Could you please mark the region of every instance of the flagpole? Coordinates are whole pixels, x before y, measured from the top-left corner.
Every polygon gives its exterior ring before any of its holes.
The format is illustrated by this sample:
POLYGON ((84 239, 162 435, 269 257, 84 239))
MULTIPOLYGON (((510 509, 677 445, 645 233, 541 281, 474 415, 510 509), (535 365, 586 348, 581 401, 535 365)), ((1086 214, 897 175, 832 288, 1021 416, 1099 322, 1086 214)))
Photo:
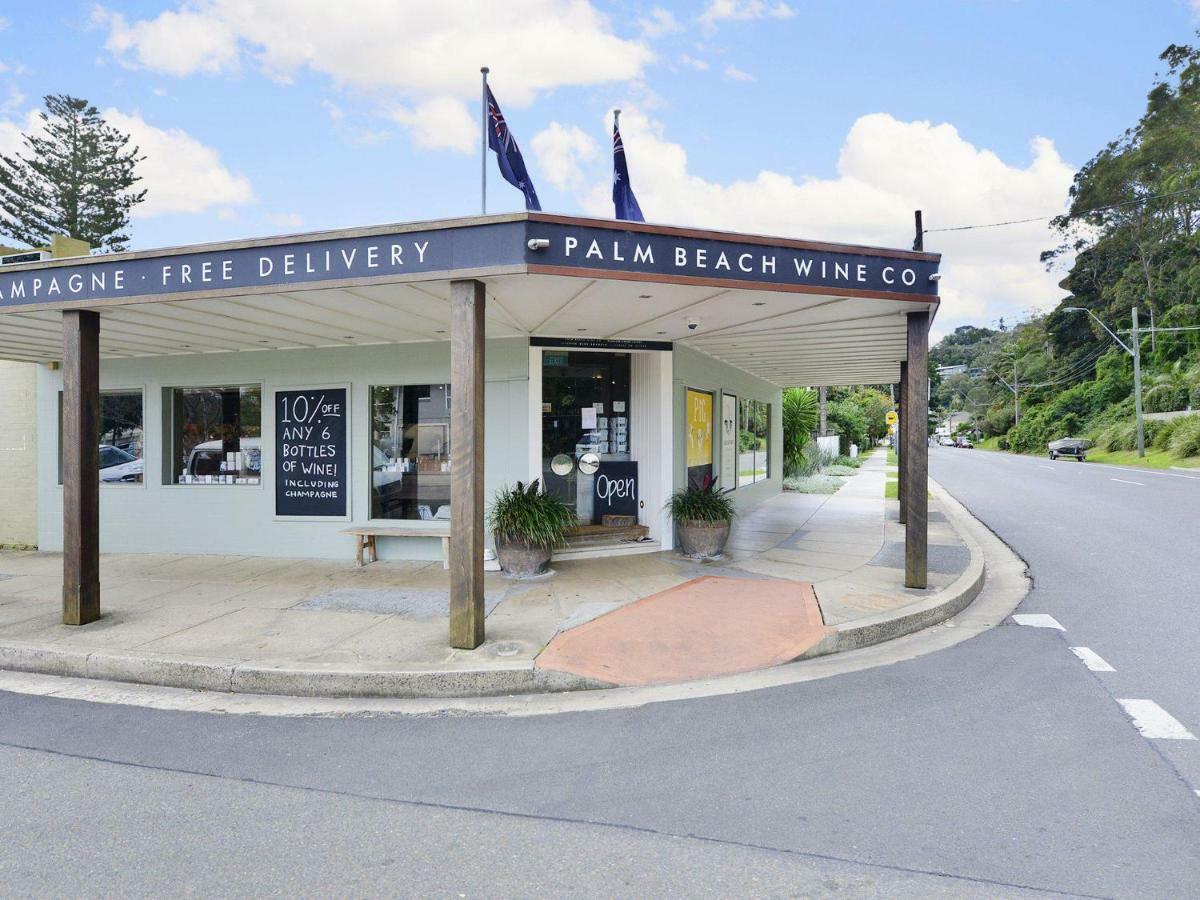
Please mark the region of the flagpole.
POLYGON ((481 215, 486 215, 486 180, 488 143, 488 123, 487 78, 490 67, 484 66, 480 68, 482 79, 482 136, 481 159, 481 215))
POLYGON ((618 107, 614 111, 614 130, 619 130, 619 118, 621 111, 618 107))

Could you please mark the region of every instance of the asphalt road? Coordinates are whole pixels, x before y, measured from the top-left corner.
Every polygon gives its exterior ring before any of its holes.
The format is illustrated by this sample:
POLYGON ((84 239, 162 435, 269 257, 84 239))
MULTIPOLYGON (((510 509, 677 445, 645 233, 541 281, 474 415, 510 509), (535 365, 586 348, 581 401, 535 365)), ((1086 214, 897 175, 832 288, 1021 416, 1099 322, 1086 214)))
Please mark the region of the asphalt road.
POLYGON ((1052 615, 1067 631, 1007 624, 947 650, 891 666, 768 690, 619 710, 540 717, 444 716, 328 719, 213 716, 0 693, 0 895, 9 896, 545 896, 774 896, 927 897, 1072 895, 1176 898, 1200 893, 1200 741, 1145 738, 1117 700, 1150 699, 1200 735, 1200 639, 1195 622, 1200 481, 940 448, 932 452, 932 474, 1028 560, 1036 584, 1019 613, 1052 615), (1069 648, 1088 646, 1116 672, 1092 672, 1069 648))

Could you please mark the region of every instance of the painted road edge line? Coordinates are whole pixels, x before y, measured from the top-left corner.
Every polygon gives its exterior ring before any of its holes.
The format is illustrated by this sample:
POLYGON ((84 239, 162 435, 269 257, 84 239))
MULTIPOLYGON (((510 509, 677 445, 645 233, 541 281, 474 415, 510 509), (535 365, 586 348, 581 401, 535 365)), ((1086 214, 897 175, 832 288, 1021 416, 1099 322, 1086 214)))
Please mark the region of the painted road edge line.
POLYGON ((1065 629, 1058 621, 1048 614, 1014 614, 1012 617, 1017 624, 1028 627, 1047 628, 1065 631, 1065 629))
POLYGON ((1116 482, 1126 484, 1141 486, 1145 486, 1144 483, 1132 481, 1116 478, 1110 478, 1110 480, 1116 482))
POLYGON ((1070 649, 1086 666, 1089 670, 1099 672, 1115 672, 1116 670, 1109 663, 1088 647, 1071 647, 1070 649))
POLYGON ((1146 738, 1157 739, 1196 740, 1195 736, 1181 723, 1152 700, 1144 699, 1122 699, 1118 698, 1118 702, 1132 719, 1137 730, 1146 738))

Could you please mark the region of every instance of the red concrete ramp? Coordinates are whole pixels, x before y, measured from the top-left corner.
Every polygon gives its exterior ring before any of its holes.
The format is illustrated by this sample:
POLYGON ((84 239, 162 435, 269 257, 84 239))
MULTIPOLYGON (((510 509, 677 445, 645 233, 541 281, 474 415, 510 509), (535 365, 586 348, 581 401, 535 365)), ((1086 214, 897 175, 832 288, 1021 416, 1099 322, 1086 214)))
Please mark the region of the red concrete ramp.
POLYGON ((725 578, 708 575, 646 597, 554 637, 535 661, 538 668, 563 671, 619 685, 638 685, 690 680, 763 668, 793 660, 833 630, 825 626, 810 582, 725 578))

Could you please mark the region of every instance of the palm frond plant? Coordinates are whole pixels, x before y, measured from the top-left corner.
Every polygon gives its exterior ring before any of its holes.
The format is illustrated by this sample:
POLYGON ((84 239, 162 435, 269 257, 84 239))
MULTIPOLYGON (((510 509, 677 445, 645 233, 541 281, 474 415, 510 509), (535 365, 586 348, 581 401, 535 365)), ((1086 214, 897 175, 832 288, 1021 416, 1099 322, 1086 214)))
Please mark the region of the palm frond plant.
POLYGON ((526 484, 519 481, 511 487, 502 487, 496 494, 489 510, 487 522, 496 543, 497 556, 503 570, 512 576, 525 577, 544 573, 554 548, 566 544, 567 530, 576 524, 575 512, 559 497, 541 489, 540 480, 536 479, 526 484))

